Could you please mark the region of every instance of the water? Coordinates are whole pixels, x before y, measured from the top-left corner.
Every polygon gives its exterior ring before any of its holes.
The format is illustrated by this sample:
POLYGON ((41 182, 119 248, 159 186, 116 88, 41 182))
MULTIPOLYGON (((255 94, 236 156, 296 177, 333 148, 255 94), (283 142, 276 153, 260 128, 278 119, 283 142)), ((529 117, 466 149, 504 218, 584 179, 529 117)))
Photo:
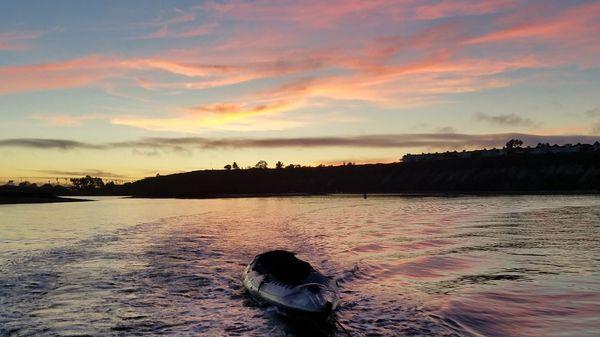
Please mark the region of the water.
POLYGON ((124 336, 128 335, 227 336, 312 336, 317 335, 358 336, 600 336, 600 196, 535 196, 428 198, 338 196, 334 197, 192 200, 126 199, 104 198, 96 202, 31 205, 0 205, 0 336, 124 336), (334 320, 340 322, 314 326, 280 315, 275 308, 258 306, 244 294, 239 275, 254 255, 277 247, 292 250, 325 273, 340 277, 342 305, 334 320))

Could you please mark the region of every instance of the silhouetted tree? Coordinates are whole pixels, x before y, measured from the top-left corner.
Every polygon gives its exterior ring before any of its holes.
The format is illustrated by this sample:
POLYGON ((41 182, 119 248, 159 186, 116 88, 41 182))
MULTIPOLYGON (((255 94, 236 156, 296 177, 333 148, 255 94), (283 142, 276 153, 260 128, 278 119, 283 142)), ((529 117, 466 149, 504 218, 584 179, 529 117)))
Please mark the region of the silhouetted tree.
POLYGON ((102 179, 98 177, 92 177, 88 175, 87 176, 80 178, 71 178, 70 180, 73 185, 76 189, 98 189, 104 187, 104 183, 102 179))
POLYGON ((521 147, 523 145, 523 141, 522 141, 518 139, 511 139, 506 143, 505 148, 509 150, 511 150, 512 149, 521 147))
POLYGON ((237 163, 235 162, 233 162, 232 167, 235 171, 236 170, 240 169, 237 163))
POLYGON ((23 188, 24 187, 28 187, 32 184, 28 181, 24 181, 20 183, 19 184, 18 186, 23 188))
POLYGON ((232 169, 232 165, 228 164, 224 166, 224 169, 227 170, 231 170, 232 169))
POLYGON ((255 164, 254 168, 259 169, 267 169, 268 167, 268 163, 266 161, 262 160, 261 160, 255 164))
POLYGON ((278 161, 275 166, 277 170, 278 169, 282 169, 284 166, 284 164, 280 161, 278 161))

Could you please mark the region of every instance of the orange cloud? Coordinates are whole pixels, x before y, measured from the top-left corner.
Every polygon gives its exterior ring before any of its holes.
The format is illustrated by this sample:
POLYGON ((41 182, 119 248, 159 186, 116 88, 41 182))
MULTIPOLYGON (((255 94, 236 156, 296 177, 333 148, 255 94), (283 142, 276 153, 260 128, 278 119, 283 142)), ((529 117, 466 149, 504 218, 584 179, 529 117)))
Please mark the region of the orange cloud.
POLYGON ((278 101, 274 102, 252 105, 243 105, 232 103, 222 103, 192 107, 178 111, 166 117, 124 116, 111 119, 111 124, 124 125, 151 130, 162 131, 196 132, 208 129, 247 130, 260 130, 283 129, 300 126, 298 122, 281 120, 271 118, 261 119, 256 118, 277 114, 284 111, 288 111, 297 107, 298 102, 290 101, 278 101), (257 123, 258 119, 262 122, 257 123))

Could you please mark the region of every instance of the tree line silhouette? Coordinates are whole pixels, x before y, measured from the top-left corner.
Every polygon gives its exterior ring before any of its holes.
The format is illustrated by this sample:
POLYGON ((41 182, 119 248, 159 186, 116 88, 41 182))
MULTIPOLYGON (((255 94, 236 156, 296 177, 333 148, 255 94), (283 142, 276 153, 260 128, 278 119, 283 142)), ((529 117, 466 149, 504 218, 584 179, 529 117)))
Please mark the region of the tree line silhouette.
MULTIPOLYGON (((247 166, 246 169, 268 169, 269 167, 267 162, 263 160, 259 160, 254 166, 247 166)), ((292 168, 298 168, 302 166, 300 165, 290 164, 286 166, 280 161, 278 161, 275 165, 275 169, 292 168)), ((224 167, 225 170, 239 170, 240 168, 237 163, 238 162, 234 162, 231 164, 226 164, 224 167)))
MULTIPOLYGON (((260 160, 253 166, 241 169, 236 162, 225 165, 224 170, 204 170, 145 178, 134 182, 122 184, 106 183, 100 178, 89 176, 71 179, 72 186, 46 185, 39 186, 25 182, 0 186, 0 196, 13 195, 129 195, 141 197, 203 197, 226 196, 349 193, 488 193, 547 193, 573 191, 595 193, 600 192, 600 150, 575 152, 534 154, 521 150, 522 142, 516 138, 506 143, 504 156, 493 156, 449 157, 442 160, 429 160, 379 164, 358 165, 351 163, 335 166, 323 166, 311 167, 291 164, 285 165, 279 160, 272 169, 265 160, 260 160)), ((591 145, 585 145, 584 149, 589 149, 591 145)))
POLYGON ((126 194, 143 197, 201 197, 226 196, 346 193, 471 193, 512 193, 529 192, 534 193, 576 191, 595 193, 600 191, 600 151, 576 153, 553 153, 533 155, 528 153, 510 152, 506 156, 490 157, 456 158, 445 160, 380 164, 302 167, 266 169, 263 165, 245 170, 203 170, 144 179, 123 185, 123 190, 126 194))

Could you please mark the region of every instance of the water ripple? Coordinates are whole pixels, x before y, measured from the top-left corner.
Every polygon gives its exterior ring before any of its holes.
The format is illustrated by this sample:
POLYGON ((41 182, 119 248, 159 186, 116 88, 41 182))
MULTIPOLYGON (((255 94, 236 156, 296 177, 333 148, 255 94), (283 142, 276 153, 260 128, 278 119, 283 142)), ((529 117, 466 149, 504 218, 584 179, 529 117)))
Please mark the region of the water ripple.
MULTIPOLYGON (((343 197, 286 198, 215 200, 112 200, 76 205, 63 204, 64 212, 76 212, 75 220, 102 209, 138 210, 140 216, 122 212, 67 223, 62 215, 44 219, 24 218, 20 239, 14 235, 0 250, 0 336, 159 336, 478 336, 597 336, 600 332, 597 316, 600 299, 600 278, 598 274, 600 227, 600 197, 538 197, 438 198, 371 198, 366 200, 343 197), (239 278, 245 265, 256 253, 275 248, 291 249, 326 273, 335 276, 341 287, 342 306, 330 322, 317 323, 290 317, 273 307, 262 307, 245 294, 239 278), (25 231, 26 224, 46 235, 55 227, 61 231, 44 244, 44 237, 25 231), (137 221, 149 215, 152 221, 137 221)), ((0 219, 19 219, 7 207, 0 219)), ((0 233, 7 233, 0 224, 0 233)))

